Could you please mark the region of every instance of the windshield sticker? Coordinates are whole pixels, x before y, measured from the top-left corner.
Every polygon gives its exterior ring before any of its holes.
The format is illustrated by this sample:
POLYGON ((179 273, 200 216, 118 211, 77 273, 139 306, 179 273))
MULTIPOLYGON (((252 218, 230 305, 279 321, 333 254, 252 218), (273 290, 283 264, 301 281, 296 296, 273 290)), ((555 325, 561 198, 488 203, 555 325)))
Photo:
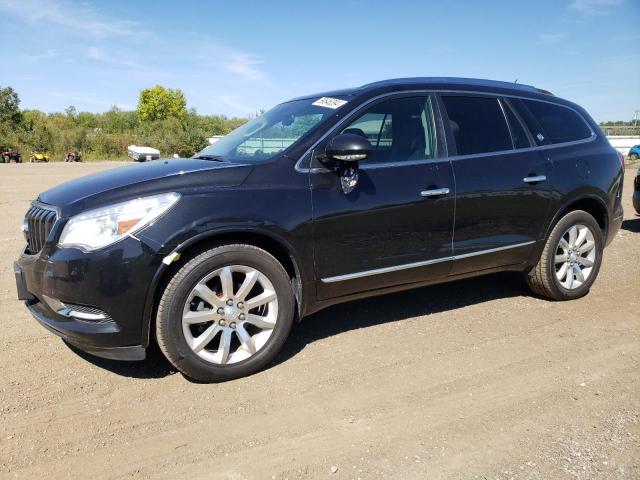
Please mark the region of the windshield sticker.
POLYGON ((322 97, 311 104, 317 106, 324 107, 332 109, 336 109, 342 106, 347 103, 347 101, 335 98, 327 97, 322 97))

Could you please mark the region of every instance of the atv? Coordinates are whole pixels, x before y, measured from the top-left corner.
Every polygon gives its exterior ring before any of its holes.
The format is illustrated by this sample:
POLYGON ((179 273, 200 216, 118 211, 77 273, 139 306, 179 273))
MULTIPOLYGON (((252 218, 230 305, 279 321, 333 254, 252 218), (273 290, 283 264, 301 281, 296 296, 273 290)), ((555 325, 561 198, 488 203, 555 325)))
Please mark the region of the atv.
POLYGON ((21 163, 22 161, 21 154, 16 150, 14 150, 10 148, 7 148, 2 151, 2 154, 0 160, 3 163, 11 163, 9 162, 13 161, 16 163, 21 163))
POLYGON ((49 160, 49 155, 43 152, 31 152, 30 162, 48 162, 49 160))
POLYGON ((81 157, 81 153, 78 151, 71 151, 66 153, 64 158, 66 163, 67 162, 80 162, 82 161, 81 157))

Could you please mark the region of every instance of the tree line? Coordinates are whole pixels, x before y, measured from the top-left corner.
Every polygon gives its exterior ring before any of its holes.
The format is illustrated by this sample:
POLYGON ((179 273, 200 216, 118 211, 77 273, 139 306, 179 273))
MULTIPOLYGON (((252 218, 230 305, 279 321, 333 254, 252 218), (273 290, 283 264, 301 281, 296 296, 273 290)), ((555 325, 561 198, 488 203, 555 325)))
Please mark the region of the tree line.
MULTIPOLYGON (((154 147, 160 150, 162 156, 178 155, 184 157, 191 156, 206 146, 208 137, 226 134, 244 123, 248 119, 218 115, 200 115, 193 109, 187 109, 185 96, 180 89, 173 90, 157 85, 140 92, 136 111, 124 111, 115 106, 103 113, 79 112, 71 105, 63 112, 48 114, 36 109, 21 110, 19 96, 12 87, 0 87, 0 149, 10 148, 20 151, 25 159, 34 151, 48 153, 52 160, 62 160, 67 151, 80 151, 84 160, 127 159, 127 146, 134 144, 154 147)), ((609 134, 639 134, 640 128, 636 121, 626 122, 601 122, 601 127, 609 134)))
POLYGON ((79 112, 72 106, 59 113, 47 113, 34 109, 20 110, 20 98, 12 87, 0 87, 0 149, 11 148, 20 151, 25 159, 34 151, 47 152, 52 160, 63 160, 65 153, 71 151, 80 151, 84 160, 123 159, 127 157, 127 146, 134 144, 154 147, 161 151, 162 156, 171 156, 175 154, 185 157, 192 155, 207 145, 207 138, 216 135, 224 135, 246 122, 245 118, 229 117, 222 115, 200 115, 193 109, 187 109, 185 96, 179 89, 171 90, 158 85, 141 91, 136 111, 124 111, 115 106, 103 113, 79 112))

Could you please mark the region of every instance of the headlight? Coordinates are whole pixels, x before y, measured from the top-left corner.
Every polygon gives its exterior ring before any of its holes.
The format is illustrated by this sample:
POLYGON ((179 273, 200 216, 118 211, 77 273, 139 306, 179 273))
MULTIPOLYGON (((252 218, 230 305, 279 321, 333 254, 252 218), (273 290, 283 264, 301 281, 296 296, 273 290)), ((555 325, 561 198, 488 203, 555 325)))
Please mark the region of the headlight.
POLYGON ((59 247, 76 247, 86 250, 94 250, 112 244, 120 239, 141 229, 150 223, 171 207, 181 196, 177 193, 163 194, 140 198, 92 210, 72 217, 67 223, 64 228, 59 241, 59 247))

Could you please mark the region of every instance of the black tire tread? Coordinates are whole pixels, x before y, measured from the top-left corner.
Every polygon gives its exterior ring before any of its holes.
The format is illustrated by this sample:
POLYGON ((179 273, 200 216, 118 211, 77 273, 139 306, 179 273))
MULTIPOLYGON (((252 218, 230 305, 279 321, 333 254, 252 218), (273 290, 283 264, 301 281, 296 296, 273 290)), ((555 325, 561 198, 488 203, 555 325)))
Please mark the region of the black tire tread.
POLYGON ((540 258, 537 264, 527 276, 526 274, 526 280, 529 287, 535 294, 549 298, 557 299, 553 293, 550 283, 551 282, 548 270, 549 258, 549 253, 551 252, 555 255, 552 244, 550 245, 551 241, 559 227, 560 223, 559 221, 554 227, 548 237, 540 258))

